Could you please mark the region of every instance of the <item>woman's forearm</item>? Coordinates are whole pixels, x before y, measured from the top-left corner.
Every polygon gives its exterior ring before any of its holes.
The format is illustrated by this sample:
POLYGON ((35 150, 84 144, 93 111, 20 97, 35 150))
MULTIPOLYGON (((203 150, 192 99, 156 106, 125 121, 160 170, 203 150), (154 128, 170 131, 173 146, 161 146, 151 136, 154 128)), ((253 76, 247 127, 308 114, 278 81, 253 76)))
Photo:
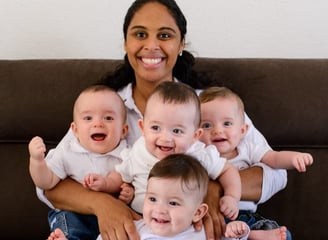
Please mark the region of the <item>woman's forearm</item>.
MULTIPOLYGON (((216 181, 211 181, 209 182, 207 195, 205 201, 207 204, 209 208, 208 210, 208 214, 203 218, 203 222, 207 239, 221 239, 221 237, 224 232, 225 226, 225 222, 224 218, 219 209, 219 204, 220 198, 223 194, 223 189, 220 184, 216 181)), ((201 230, 201 224, 199 227, 201 230)))
POLYGON ((242 187, 242 193, 241 200, 248 201, 254 201, 256 202, 260 200, 262 193, 263 172, 263 168, 255 166, 245 169, 239 171, 241 179, 242 187))
POLYGON ((139 239, 138 233, 132 219, 139 219, 140 217, 134 212, 123 202, 106 193, 94 191, 84 188, 81 184, 69 179, 65 179, 58 184, 55 188, 46 192, 46 195, 49 201, 57 208, 64 210, 77 212, 81 214, 93 214, 97 216, 99 228, 103 240, 115 239, 126 240, 128 239, 133 240, 139 239))
POLYGON ((45 191, 45 194, 47 198, 56 208, 64 210, 77 212, 83 214, 96 214, 95 203, 103 200, 108 202, 112 197, 111 195, 101 192, 92 191, 85 188, 79 183, 71 179, 67 178, 67 179, 63 180, 56 185, 53 189, 45 191))

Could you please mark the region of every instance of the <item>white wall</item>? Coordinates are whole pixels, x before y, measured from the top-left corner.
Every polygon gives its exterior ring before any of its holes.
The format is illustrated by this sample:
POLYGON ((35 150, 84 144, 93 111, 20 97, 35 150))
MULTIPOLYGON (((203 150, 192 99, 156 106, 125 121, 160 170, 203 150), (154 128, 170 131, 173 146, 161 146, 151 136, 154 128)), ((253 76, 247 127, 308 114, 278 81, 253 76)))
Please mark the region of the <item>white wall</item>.
MULTIPOLYGON (((327 29, 328 17, 328 1, 324 0, 206 0, 199 1, 188 0, 176 0, 188 19, 187 49, 192 51, 195 56, 210 57, 255 57, 300 58, 328 58, 328 33, 327 29)), ((0 59, 68 58, 111 58, 120 59, 124 56, 122 26, 125 13, 132 0, 6 0, 0 0, 0 59)))

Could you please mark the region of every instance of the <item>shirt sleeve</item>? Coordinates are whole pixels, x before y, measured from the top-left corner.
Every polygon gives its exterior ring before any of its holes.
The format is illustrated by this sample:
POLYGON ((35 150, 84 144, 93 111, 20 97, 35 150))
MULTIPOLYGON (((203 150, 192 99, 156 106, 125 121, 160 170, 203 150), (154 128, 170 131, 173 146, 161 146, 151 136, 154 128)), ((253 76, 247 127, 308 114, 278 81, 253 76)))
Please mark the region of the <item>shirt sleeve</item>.
POLYGON ((54 209, 56 208, 52 205, 52 204, 46 197, 44 193, 44 190, 37 187, 36 186, 36 190, 37 196, 41 202, 45 203, 49 208, 54 209))
POLYGON ((115 169, 121 176, 123 181, 129 183, 131 183, 133 180, 132 168, 134 168, 130 165, 133 164, 133 161, 131 161, 132 149, 124 149, 121 153, 122 162, 121 163, 116 165, 115 168, 115 169))
MULTIPOLYGON (((258 203, 263 203, 269 199, 275 194, 286 187, 287 183, 287 171, 283 169, 273 169, 265 164, 260 162, 253 165, 254 166, 260 166, 263 170, 262 194, 260 199, 258 203)), ((263 149, 270 150, 272 149, 267 142, 265 138, 254 126, 252 122, 245 112, 246 121, 248 125, 249 123, 249 128, 247 134, 245 135, 246 141, 250 141, 257 144, 257 146, 263 149)))
POLYGON ((205 144, 201 142, 197 141, 198 142, 194 143, 192 147, 188 149, 186 153, 196 157, 207 171, 210 178, 213 180, 217 179, 221 173, 224 167, 226 162, 226 158, 221 158, 219 153, 214 145, 210 145, 205 147, 205 144))
POLYGON ((286 187, 287 183, 287 171, 283 169, 273 169, 265 164, 263 163, 258 163, 253 165, 256 166, 262 167, 263 171, 262 193, 261 197, 258 203, 263 203, 270 199, 272 196, 278 192, 286 187))

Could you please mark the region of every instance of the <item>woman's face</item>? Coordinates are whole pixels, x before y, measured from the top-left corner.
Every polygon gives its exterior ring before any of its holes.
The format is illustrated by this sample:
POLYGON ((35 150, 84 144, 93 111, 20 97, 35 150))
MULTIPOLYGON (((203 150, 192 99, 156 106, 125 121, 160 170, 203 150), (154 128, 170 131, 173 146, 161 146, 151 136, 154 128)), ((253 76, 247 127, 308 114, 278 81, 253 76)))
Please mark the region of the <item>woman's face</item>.
POLYGON ((170 14, 165 6, 155 2, 145 4, 135 13, 128 28, 125 44, 125 49, 130 63, 135 72, 137 82, 144 81, 150 81, 158 83, 165 81, 171 81, 173 78, 172 74, 178 55, 184 49, 184 42, 181 38, 180 32, 174 18, 170 14))

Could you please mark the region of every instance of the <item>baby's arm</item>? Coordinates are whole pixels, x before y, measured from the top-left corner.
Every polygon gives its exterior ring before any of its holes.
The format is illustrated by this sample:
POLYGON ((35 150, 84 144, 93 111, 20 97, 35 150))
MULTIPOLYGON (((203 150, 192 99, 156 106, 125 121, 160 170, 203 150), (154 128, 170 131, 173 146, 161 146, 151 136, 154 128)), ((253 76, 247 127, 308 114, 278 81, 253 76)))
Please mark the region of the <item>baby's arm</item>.
POLYGON ((221 174, 218 178, 218 180, 221 184, 224 190, 224 195, 220 200, 220 211, 228 218, 233 220, 234 218, 235 220, 238 215, 239 210, 238 207, 238 203, 240 199, 241 195, 241 181, 240 177, 239 172, 234 166, 227 162, 226 162, 223 170, 221 174))
POLYGON ((40 188, 46 190, 53 188, 60 180, 60 178, 49 169, 46 163, 45 158, 46 147, 41 137, 34 137, 30 142, 28 146, 29 151, 30 155, 30 161, 29 168, 30 174, 35 185, 40 188))
POLYGON ((115 193, 120 192, 121 188, 121 186, 123 183, 121 175, 118 172, 114 171, 110 173, 105 177, 104 177, 98 174, 89 174, 84 177, 83 186, 92 190, 96 191, 100 191, 110 193, 115 193))
POLYGON ((132 185, 128 183, 126 183, 124 182, 121 186, 121 191, 118 198, 122 201, 126 203, 126 204, 130 204, 134 197, 134 189, 132 185))
POLYGON ((295 168, 300 172, 305 172, 306 170, 306 166, 310 166, 313 162, 313 158, 311 154, 293 151, 276 151, 270 150, 263 156, 262 161, 264 163, 273 168, 291 169, 295 168))

